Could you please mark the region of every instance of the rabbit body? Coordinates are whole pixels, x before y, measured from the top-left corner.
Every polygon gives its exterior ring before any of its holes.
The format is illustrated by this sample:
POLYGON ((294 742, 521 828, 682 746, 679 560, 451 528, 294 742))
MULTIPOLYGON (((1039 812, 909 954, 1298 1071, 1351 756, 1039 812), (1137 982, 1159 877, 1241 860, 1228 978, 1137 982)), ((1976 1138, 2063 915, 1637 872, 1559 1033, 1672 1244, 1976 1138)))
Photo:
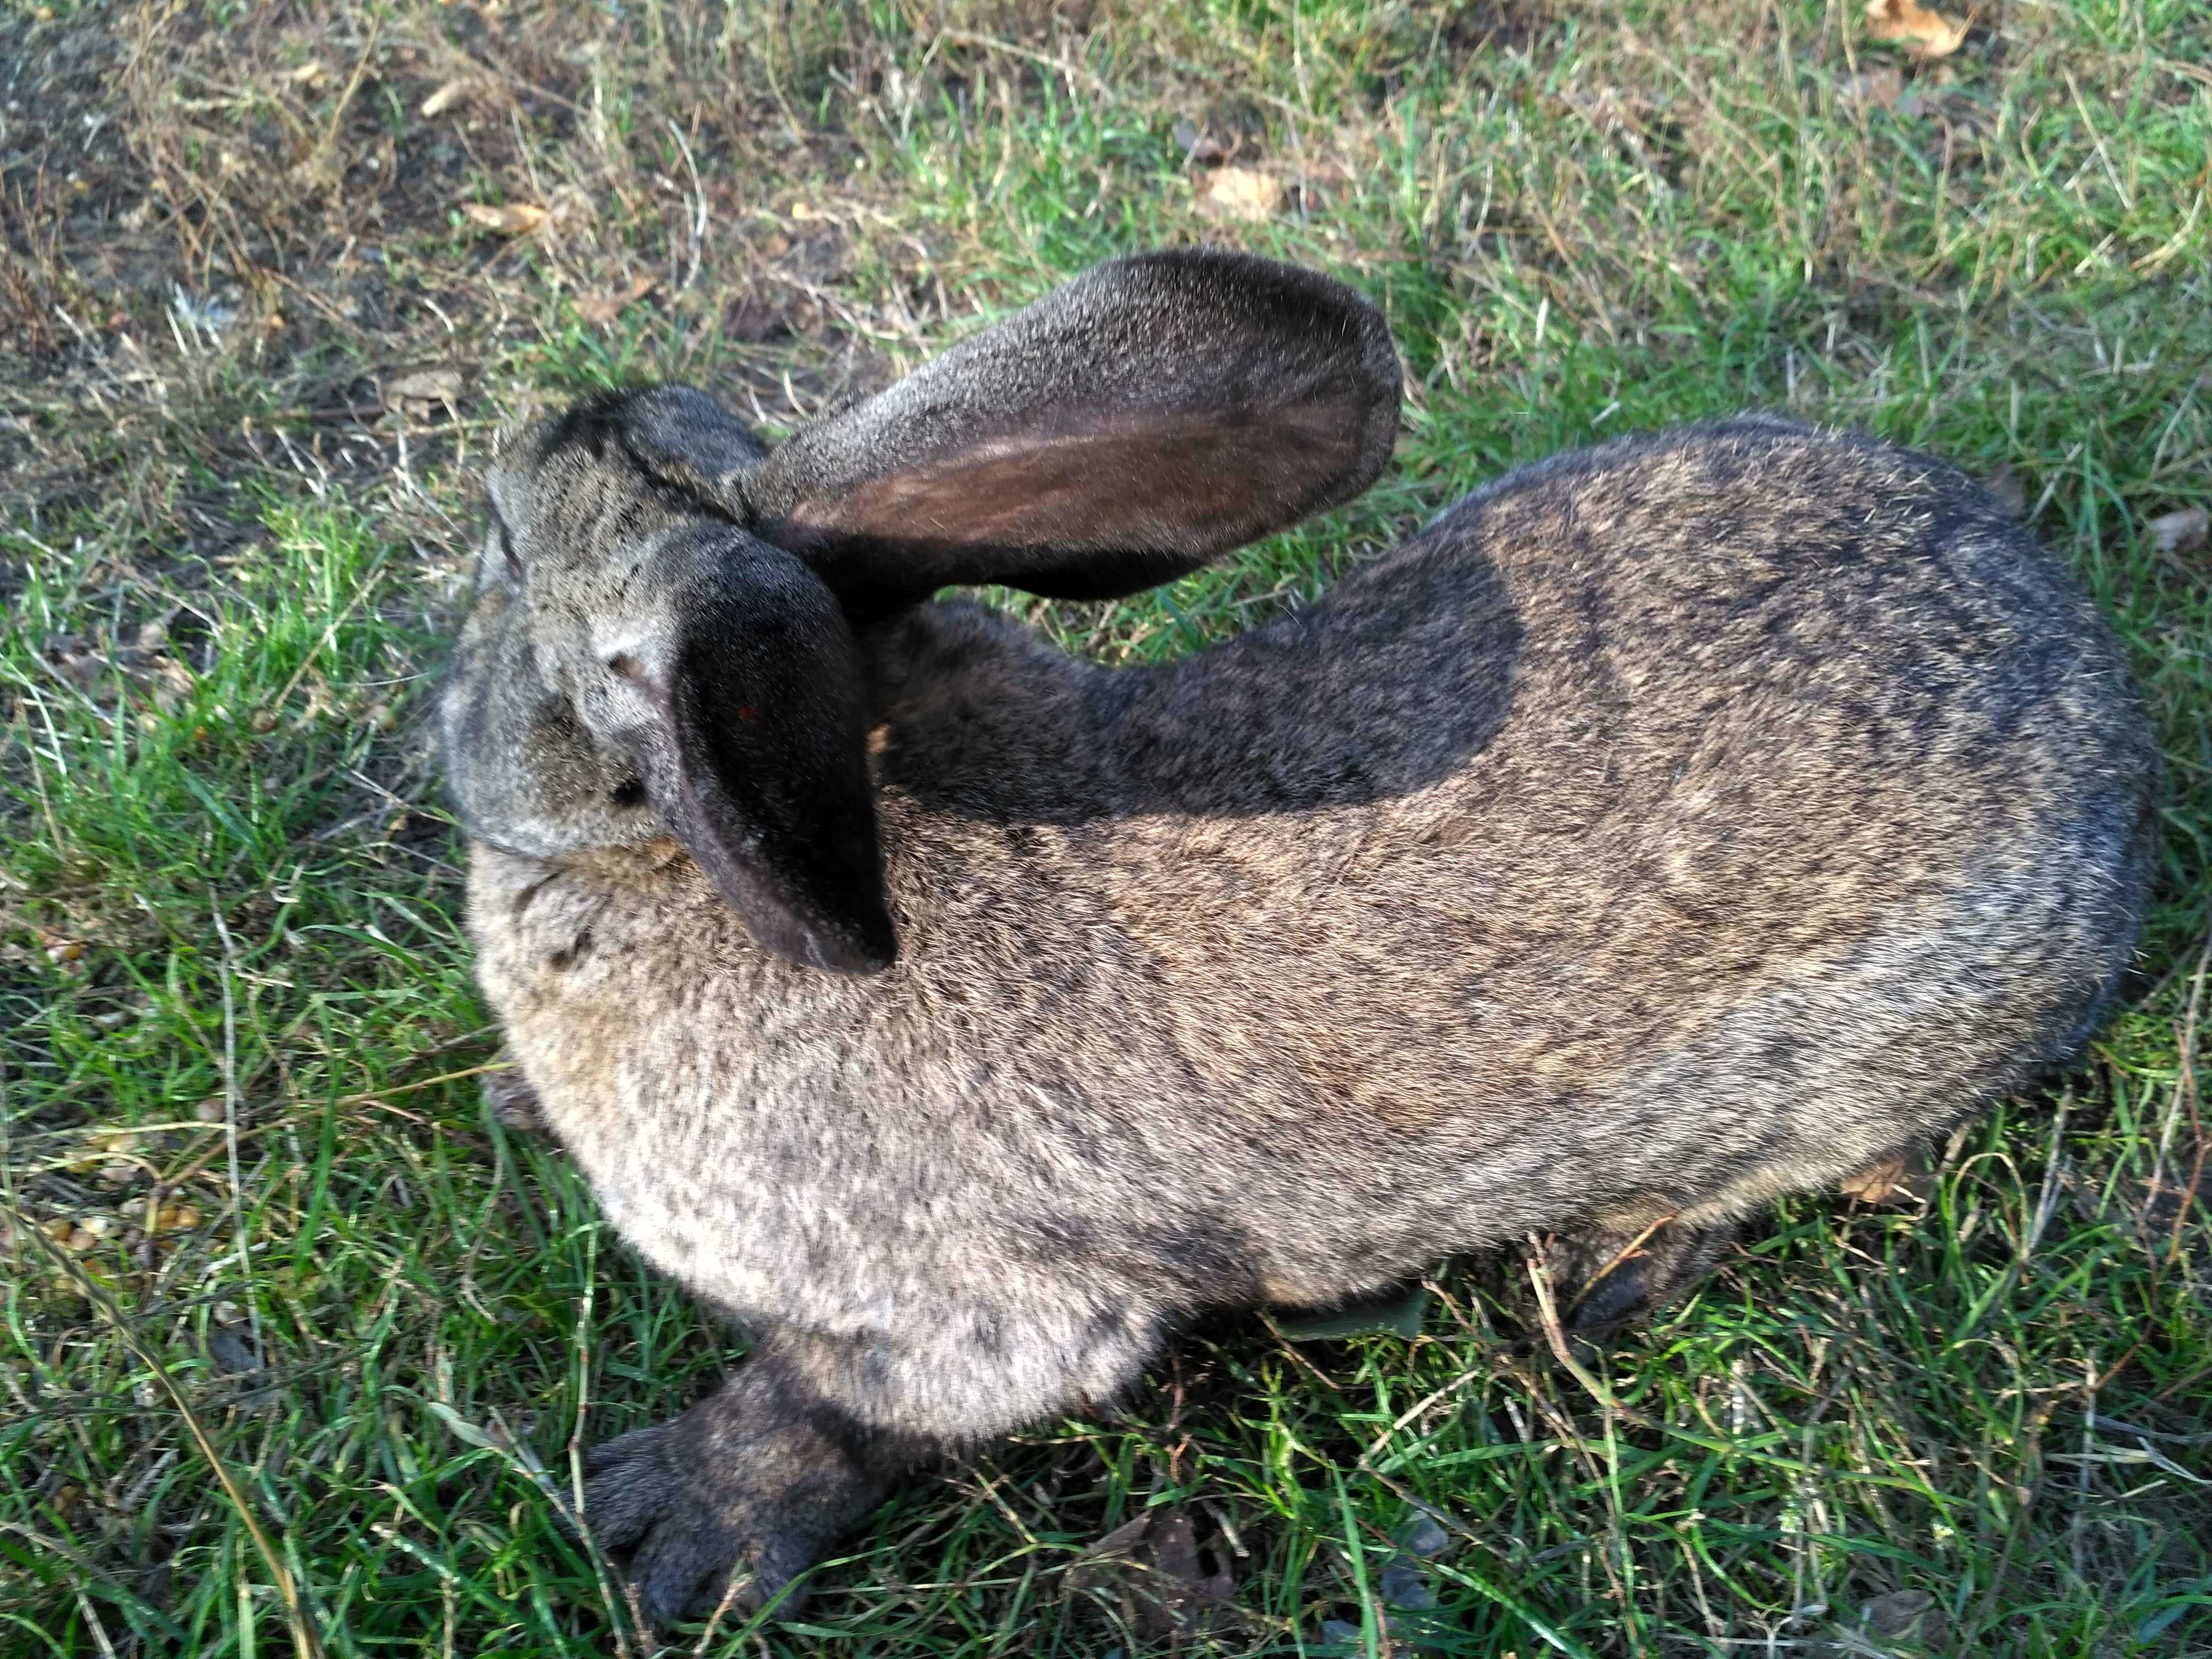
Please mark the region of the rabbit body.
POLYGON ((596 1451, 585 1516, 663 1620, 742 1570, 749 1603, 777 1593, 928 1455, 1107 1397, 1133 1380, 1177 1320, 1206 1307, 1337 1303, 1461 1250, 1546 1230, 1583 1238, 1592 1263, 1641 1250, 1590 1308, 1615 1310, 1682 1279, 1740 1215, 1943 1127, 2080 1047, 2132 951, 2154 862, 2156 750, 2106 626, 2057 565, 1960 473, 1899 447, 1759 417, 1622 441, 1514 472, 1298 611, 1169 666, 1111 668, 1070 659, 1005 616, 929 592, 990 580, 1061 595, 1132 592, 1365 488, 1386 461, 1400 387, 1380 315, 1325 277, 1208 249, 1115 261, 771 453, 703 397, 671 388, 591 401, 506 449, 488 477, 494 523, 441 710, 454 796, 471 839, 468 928, 521 1082, 625 1238, 757 1339, 719 1394, 596 1451))
POLYGON ((2103 624, 2054 564, 1959 474, 1899 449, 1766 421, 1622 441, 1510 475, 1300 611, 1170 667, 1110 669, 1068 659, 1007 619, 968 605, 928 605, 865 634, 885 875, 905 951, 881 975, 823 975, 761 950, 689 858, 666 841, 551 863, 477 849, 470 896, 481 975, 527 1079, 619 1230, 655 1264, 746 1322, 830 1338, 854 1356, 844 1397, 869 1422, 951 1439, 987 1436, 1124 1384, 1175 1316, 1212 1304, 1325 1304, 1416 1270, 1446 1251, 1609 1217, 1722 1217, 1834 1179, 1967 1113, 2075 1048, 2131 948, 2149 854, 2151 744, 2103 624))

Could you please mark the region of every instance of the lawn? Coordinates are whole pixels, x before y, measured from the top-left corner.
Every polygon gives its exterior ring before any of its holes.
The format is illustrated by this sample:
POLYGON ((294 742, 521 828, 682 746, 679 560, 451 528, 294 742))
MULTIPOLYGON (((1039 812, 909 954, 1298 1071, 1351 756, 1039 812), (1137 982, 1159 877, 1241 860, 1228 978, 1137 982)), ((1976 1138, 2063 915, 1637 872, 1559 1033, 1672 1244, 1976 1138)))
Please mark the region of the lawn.
POLYGON ((678 1632, 675 1650, 728 1655, 2212 1655, 2212 1135, 2201 1093, 2212 902, 2212 19, 2203 0, 1996 0, 1941 58, 1876 40, 1857 0, 1047 0, 418 4, 21 5, 0 15, 0 1654, 647 1654, 614 1580, 556 1521, 582 1445, 666 1415, 707 1388, 734 1344, 623 1249, 560 1154, 495 1121, 477 1094, 496 1046, 458 927, 461 843, 441 797, 427 715, 478 518, 475 478, 501 423, 586 388, 665 378, 702 385, 768 431, 786 430, 1113 252, 1205 238, 1316 264, 1385 307, 1407 369, 1395 468, 1361 503, 1121 606, 1020 605, 1065 642, 1110 659, 1176 655, 1297 602, 1504 468, 1604 436, 1755 406, 1876 430, 1984 476, 2076 570, 2118 626, 2168 750, 2158 904, 2124 1005, 2074 1074, 1966 1127, 1893 1182, 1788 1203, 1691 1297, 1601 1353, 1550 1342, 1528 1255, 1438 1263, 1417 1334, 1303 1338, 1259 1316, 1197 1331, 1131 1398, 930 1474, 880 1513, 798 1612, 678 1632), (1120 1568, 1091 1547, 1149 1516, 1160 1571, 1120 1568), (1162 1581, 1196 1613, 1171 1632, 1145 1587, 1162 1581))

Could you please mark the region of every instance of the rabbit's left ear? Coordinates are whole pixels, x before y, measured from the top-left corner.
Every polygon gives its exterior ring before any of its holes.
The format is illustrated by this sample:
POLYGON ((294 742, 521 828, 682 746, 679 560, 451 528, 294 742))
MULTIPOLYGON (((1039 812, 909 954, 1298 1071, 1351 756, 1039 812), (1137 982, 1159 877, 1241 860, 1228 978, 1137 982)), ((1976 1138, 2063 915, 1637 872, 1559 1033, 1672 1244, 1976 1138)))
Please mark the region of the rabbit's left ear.
POLYGON ((1401 385, 1384 320, 1364 297, 1318 273, 1226 251, 1184 248, 1106 263, 867 400, 805 430, 735 480, 753 533, 798 553, 855 612, 896 607, 947 585, 1000 582, 1054 598, 1103 598, 1139 592, 1359 493, 1380 474, 1394 442, 1401 385))

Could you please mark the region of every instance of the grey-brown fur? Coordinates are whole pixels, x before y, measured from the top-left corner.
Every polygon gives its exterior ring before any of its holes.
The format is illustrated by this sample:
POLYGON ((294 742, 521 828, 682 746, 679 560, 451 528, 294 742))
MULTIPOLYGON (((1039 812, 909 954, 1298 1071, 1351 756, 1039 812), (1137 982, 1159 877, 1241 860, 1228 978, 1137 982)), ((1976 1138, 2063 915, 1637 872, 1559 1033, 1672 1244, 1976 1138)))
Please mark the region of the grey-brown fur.
MULTIPOLYGON (((1677 1218, 1650 1285, 1702 1264, 1728 1224, 1779 1194, 1820 1186, 1959 1118, 2078 1048, 2132 950, 2152 864, 2155 750, 2106 626, 2054 562, 1958 472, 1911 451, 1765 418, 1693 428, 1560 457, 1501 478, 1302 611, 1170 667, 1111 670, 1069 659, 1006 618, 969 604, 867 604, 869 570, 911 551, 877 523, 793 566, 836 571, 849 631, 800 605, 854 709, 819 725, 829 789, 857 718, 893 959, 807 967, 817 924, 799 899, 709 875, 686 848, 716 823, 659 804, 706 739, 647 732, 695 584, 763 556, 744 484, 753 456, 701 404, 603 404, 507 452, 490 483, 525 578, 507 575, 495 535, 446 703, 449 762, 473 836, 469 911, 482 980, 543 1117, 586 1170, 609 1218, 650 1261, 763 1336, 723 1393, 672 1424, 604 1448, 586 1514, 632 1560, 650 1614, 669 1617, 737 1565, 771 1592, 860 1517, 930 1448, 979 1441, 1124 1388, 1178 1319, 1206 1306, 1334 1303, 1461 1250, 1542 1230, 1583 1230, 1595 1270, 1661 1217, 1677 1218)), ((1084 547, 1020 555, 1035 586, 1076 582, 1114 547, 1113 490, 1083 506, 1084 547)), ((1136 527, 1123 575, 1206 554, 1136 527)), ((1310 360, 1286 374, 1272 430, 1295 432, 1317 377, 1310 360)), ((823 490, 899 495, 849 454, 823 490)), ((1341 374, 1379 387, 1370 334, 1351 331, 1341 374)), ((989 403, 989 337, 969 351, 963 396, 989 403)), ((726 838, 775 879, 773 828, 726 838)), ((1364 485, 1381 459, 1361 450, 1322 493, 1364 485)), ((1634 1302, 1601 1284, 1600 1319, 1634 1302)), ((751 614, 723 592, 724 629, 751 614)))

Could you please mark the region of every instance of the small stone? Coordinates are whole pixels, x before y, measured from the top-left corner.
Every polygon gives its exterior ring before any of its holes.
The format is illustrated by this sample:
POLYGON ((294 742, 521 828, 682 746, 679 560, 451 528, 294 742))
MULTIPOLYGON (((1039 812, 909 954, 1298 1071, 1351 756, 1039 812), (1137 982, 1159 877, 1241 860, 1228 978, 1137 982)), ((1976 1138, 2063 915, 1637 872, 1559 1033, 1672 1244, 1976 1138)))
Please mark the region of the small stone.
POLYGON ((2159 550, 2169 554, 2193 552, 2205 546, 2209 531, 2212 531, 2212 514, 2202 505, 2166 514, 2148 520, 2148 527, 2159 550))
POLYGON ((1430 1611, 1437 1607, 1438 1601, 1420 1568, 1409 1561, 1399 1561, 1386 1567, 1379 1577, 1379 1587, 1382 1600, 1391 1607, 1415 1612, 1430 1611))
POLYGON ((1449 1533, 1436 1516, 1425 1510, 1416 1512, 1398 1531, 1395 1540, 1408 1554, 1424 1559, 1432 1559, 1443 1556, 1450 1549, 1452 1540, 1449 1533))
POLYGON ((225 1121, 227 1115, 224 1101, 210 1097, 199 1103, 194 1109, 194 1115, 198 1121, 205 1123, 221 1123, 225 1121))

